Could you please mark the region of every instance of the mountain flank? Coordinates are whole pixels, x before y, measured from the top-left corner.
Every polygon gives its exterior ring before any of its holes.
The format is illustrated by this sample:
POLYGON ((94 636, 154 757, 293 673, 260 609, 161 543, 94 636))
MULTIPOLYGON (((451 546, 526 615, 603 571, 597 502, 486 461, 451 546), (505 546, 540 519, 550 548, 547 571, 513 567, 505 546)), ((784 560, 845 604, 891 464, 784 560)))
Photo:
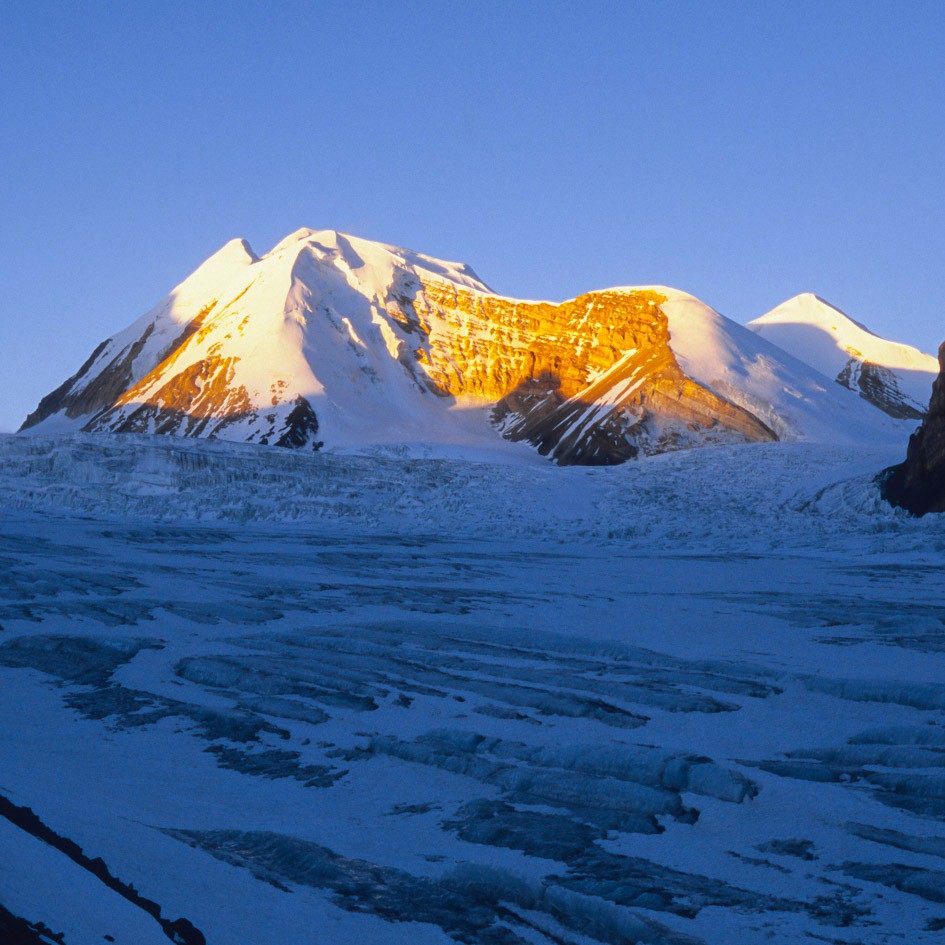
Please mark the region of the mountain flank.
POLYGON ((151 310, 121 332, 101 343, 74 375, 40 401, 22 430, 140 433, 219 438, 302 449, 402 449, 527 444, 559 464, 611 465, 642 455, 689 447, 786 439, 857 439, 902 436, 892 419, 911 413, 878 410, 839 385, 828 386, 818 370, 766 340, 767 322, 748 331, 687 294, 662 286, 620 287, 587 293, 561 303, 514 299, 494 293, 469 266, 327 230, 302 229, 258 257, 243 239, 229 242, 151 310))

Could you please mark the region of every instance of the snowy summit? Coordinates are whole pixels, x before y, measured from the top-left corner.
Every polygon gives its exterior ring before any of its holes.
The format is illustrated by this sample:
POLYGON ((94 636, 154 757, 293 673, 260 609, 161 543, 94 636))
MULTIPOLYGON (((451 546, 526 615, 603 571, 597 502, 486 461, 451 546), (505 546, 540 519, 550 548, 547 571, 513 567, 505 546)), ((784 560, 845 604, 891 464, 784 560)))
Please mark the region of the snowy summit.
POLYGON ((145 433, 218 438, 308 449, 499 449, 507 441, 521 441, 561 464, 610 465, 635 457, 685 447, 781 440, 848 442, 902 440, 900 420, 919 417, 931 385, 930 356, 874 336, 813 296, 801 296, 744 328, 690 295, 664 286, 622 287, 593 291, 559 304, 497 296, 468 266, 328 230, 300 229, 260 257, 242 240, 231 240, 149 312, 97 347, 75 375, 46 397, 24 423, 23 430, 145 433))
POLYGON ((932 383, 939 371, 938 359, 911 346, 881 338, 816 295, 805 293, 788 300, 748 325, 751 329, 861 396, 893 417, 920 419, 928 406, 932 383))

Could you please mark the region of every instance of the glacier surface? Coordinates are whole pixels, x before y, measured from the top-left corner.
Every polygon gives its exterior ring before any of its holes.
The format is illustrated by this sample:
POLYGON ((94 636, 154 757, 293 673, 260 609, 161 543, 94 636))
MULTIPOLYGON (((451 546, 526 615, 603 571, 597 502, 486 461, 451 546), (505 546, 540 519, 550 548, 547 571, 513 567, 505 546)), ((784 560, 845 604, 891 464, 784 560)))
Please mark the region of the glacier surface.
POLYGON ((0 941, 34 943, 336 943, 513 945, 841 943, 938 943, 945 918, 945 525, 937 515, 917 520, 880 502, 875 477, 903 448, 777 443, 677 452, 618 467, 557 469, 513 452, 460 460, 447 452, 304 455, 238 444, 137 436, 37 436, 0 438, 0 941))

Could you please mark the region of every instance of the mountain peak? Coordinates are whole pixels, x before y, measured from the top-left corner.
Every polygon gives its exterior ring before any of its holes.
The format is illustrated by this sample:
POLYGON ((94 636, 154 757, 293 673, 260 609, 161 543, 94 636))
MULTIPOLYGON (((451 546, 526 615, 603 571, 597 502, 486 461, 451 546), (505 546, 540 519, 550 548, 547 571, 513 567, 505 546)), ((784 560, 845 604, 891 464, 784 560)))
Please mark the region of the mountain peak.
POLYGON ((246 239, 234 237, 209 257, 189 276, 172 290, 164 305, 177 322, 189 320, 187 300, 204 296, 209 287, 223 283, 259 260, 246 239), (172 312, 175 308, 179 310, 177 316, 172 312))
POLYGON ((255 253, 246 238, 237 237, 230 240, 203 262, 196 272, 200 272, 206 267, 216 267, 222 265, 245 265, 255 263, 259 258, 255 253))
POLYGON ((337 236, 336 231, 330 230, 317 230, 306 227, 302 227, 289 234, 277 243, 266 255, 268 257, 276 255, 282 252, 301 243, 308 242, 317 237, 337 236))
POLYGON ((807 324, 821 327, 825 330, 840 331, 842 326, 849 325, 876 338, 880 337, 824 298, 812 292, 803 292, 783 302, 770 311, 751 322, 748 326, 756 330, 760 326, 774 324, 807 324))
POLYGON ((748 327, 825 375, 859 394, 894 417, 918 419, 923 415, 937 370, 937 359, 908 345, 883 338, 817 295, 807 292, 791 298, 750 323, 748 327))

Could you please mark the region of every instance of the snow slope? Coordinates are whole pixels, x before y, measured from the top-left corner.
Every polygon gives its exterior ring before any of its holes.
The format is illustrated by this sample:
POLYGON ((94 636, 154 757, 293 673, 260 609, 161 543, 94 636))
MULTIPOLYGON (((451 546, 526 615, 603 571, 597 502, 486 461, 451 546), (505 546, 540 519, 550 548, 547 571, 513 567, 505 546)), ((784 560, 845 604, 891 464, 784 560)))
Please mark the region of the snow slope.
POLYGON ((892 415, 915 419, 921 417, 927 408, 933 382, 938 373, 937 358, 908 345, 881 338, 816 295, 805 293, 788 300, 749 324, 749 328, 827 376, 834 379, 892 415))
POLYGON ((369 535, 428 531, 477 539, 518 535, 535 541, 555 543, 629 541, 644 547, 747 551, 767 542, 782 548, 844 548, 855 538, 857 546, 879 551, 889 543, 918 550, 942 528, 935 515, 921 522, 881 500, 875 474, 901 458, 901 444, 830 445, 795 442, 744 445, 667 453, 605 471, 580 467, 557 469, 534 458, 498 453, 435 455, 419 459, 412 452, 365 455, 322 451, 315 454, 267 450, 248 444, 126 434, 103 436, 83 433, 70 435, 0 436, 0 508, 163 522, 186 521, 354 529, 369 535))
POLYGON ((669 319, 673 350, 685 372, 718 393, 749 410, 774 429, 780 439, 833 443, 904 442, 912 428, 885 416, 859 399, 827 382, 821 371, 800 360, 770 340, 723 316, 695 297, 666 288, 668 299, 662 307, 669 319))
POLYGON ((468 266, 330 231, 302 229, 259 258, 242 239, 229 242, 151 311, 98 348, 75 376, 45 398, 23 427, 35 431, 141 432, 218 438, 314 449, 508 450, 501 437, 525 440, 561 463, 615 463, 636 455, 692 446, 784 438, 852 442, 905 439, 906 429, 836 384, 688 295, 662 286, 626 287, 595 292, 558 304, 513 299, 493 294, 468 266))

